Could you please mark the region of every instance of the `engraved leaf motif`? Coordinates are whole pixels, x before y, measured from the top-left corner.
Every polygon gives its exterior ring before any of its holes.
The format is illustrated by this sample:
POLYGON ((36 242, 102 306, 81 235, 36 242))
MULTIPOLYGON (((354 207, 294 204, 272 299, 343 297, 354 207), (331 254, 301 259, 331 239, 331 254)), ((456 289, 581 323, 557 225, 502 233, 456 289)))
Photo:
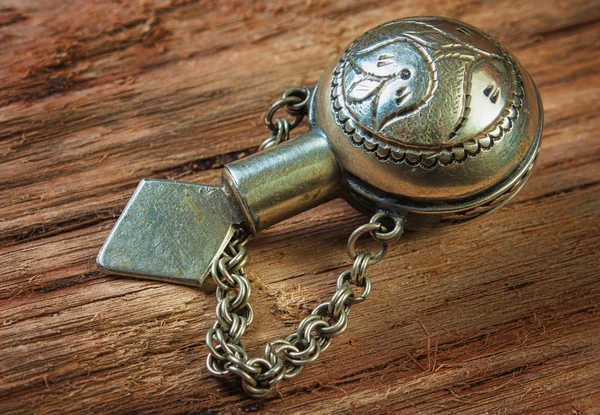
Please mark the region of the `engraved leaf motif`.
POLYGON ((405 68, 404 63, 408 60, 414 58, 415 53, 414 48, 408 41, 401 39, 393 39, 392 41, 364 49, 357 53, 351 57, 351 63, 362 73, 368 74, 374 77, 383 78, 393 78, 405 68))
POLYGON ((386 123, 391 120, 401 116, 410 110, 414 102, 413 98, 414 94, 410 87, 406 82, 400 79, 396 79, 386 83, 381 90, 374 102, 372 107, 373 123, 378 131, 383 129, 386 123))
POLYGON ((347 99, 351 102, 358 102, 363 101, 368 98, 372 96, 378 89, 382 83, 382 80, 375 80, 366 78, 357 82, 351 86, 349 90, 347 95, 347 99))
POLYGON ((435 75, 434 68, 429 65, 421 56, 415 54, 412 58, 401 62, 405 70, 404 76, 400 76, 387 80, 378 88, 376 97, 373 100, 371 109, 372 113, 372 120, 376 130, 381 131, 386 125, 415 111, 426 102, 431 95, 435 79, 435 75))

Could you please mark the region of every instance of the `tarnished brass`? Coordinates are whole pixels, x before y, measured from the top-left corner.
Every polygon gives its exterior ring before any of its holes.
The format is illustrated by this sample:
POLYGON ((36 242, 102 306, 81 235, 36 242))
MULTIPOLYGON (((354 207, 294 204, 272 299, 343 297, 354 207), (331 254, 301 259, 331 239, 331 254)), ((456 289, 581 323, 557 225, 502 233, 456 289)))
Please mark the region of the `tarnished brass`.
MULTIPOLYGON (((158 222, 167 211, 156 208, 156 217, 144 222, 119 220, 97 262, 112 272, 125 272, 112 264, 128 264, 126 274, 196 284, 207 276, 214 258, 218 257, 232 236, 231 227, 240 227, 251 234, 333 198, 342 197, 366 215, 384 211, 403 217, 404 226, 410 228, 434 227, 462 223, 488 213, 505 203, 521 188, 530 175, 540 144, 542 129, 542 103, 532 79, 511 54, 489 36, 475 28, 449 19, 427 17, 398 20, 370 30, 353 42, 325 72, 308 97, 298 95, 303 89, 294 89, 270 110, 266 124, 276 133, 269 139, 265 151, 224 167, 222 190, 209 197, 195 199, 194 212, 189 204, 178 203, 176 224, 166 220, 158 231, 149 224, 158 222), (188 279, 174 274, 179 268, 158 266, 168 252, 189 251, 190 243, 204 246, 208 250, 196 264, 188 279), (172 238, 171 230, 193 225, 185 219, 199 214, 213 219, 202 222, 202 231, 191 238, 172 238), (312 128, 310 132, 281 145, 273 145, 288 139, 289 129, 300 121, 303 111, 307 113, 312 128), (273 112, 284 106, 295 118, 292 124, 272 121, 273 112), (139 240, 153 240, 140 250, 139 240), (138 253, 124 257, 121 252, 138 253)), ((137 212, 137 198, 133 197, 126 212, 137 212)), ((161 189, 167 193, 169 184, 161 183, 161 189)))

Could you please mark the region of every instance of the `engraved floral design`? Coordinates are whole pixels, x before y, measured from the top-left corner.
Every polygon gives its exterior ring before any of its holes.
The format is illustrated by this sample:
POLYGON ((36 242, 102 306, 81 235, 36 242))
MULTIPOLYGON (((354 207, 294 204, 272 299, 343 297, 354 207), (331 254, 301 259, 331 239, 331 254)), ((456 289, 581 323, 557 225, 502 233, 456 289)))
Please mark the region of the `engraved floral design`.
POLYGON ((349 47, 334 71, 331 87, 332 106, 337 121, 354 144, 376 154, 380 159, 427 168, 461 162, 483 150, 489 149, 511 129, 522 105, 523 88, 520 73, 508 53, 487 36, 493 51, 484 50, 466 42, 462 31, 456 36, 427 23, 416 21, 391 22, 398 34, 383 40, 368 33, 349 47), (481 98, 474 107, 472 93, 486 98, 484 103, 481 98), (474 87, 472 78, 477 75, 479 80, 474 87), (505 81, 503 85, 495 80, 505 81), (481 79, 487 80, 482 86, 481 79))
POLYGON ((355 75, 347 90, 346 98, 348 103, 360 103, 372 97, 371 110, 371 125, 375 131, 380 131, 390 122, 399 117, 405 116, 425 104, 431 97, 436 85, 436 73, 435 64, 423 48, 405 38, 382 44, 362 50, 350 56, 348 61, 352 65, 355 75))

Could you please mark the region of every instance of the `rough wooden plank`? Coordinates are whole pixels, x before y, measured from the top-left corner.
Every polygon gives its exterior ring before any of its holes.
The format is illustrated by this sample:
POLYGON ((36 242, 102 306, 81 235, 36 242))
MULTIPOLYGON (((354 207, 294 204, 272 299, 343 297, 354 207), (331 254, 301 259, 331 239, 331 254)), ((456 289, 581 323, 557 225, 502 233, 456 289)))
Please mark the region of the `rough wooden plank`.
MULTIPOLYGON (((0 287, 0 407, 3 413, 111 412, 336 413, 600 413, 600 336, 598 306, 600 299, 600 187, 599 100, 599 6, 586 1, 512 2, 454 1, 450 2, 300 1, 278 3, 185 1, 75 2, 0 1, 0 287), (221 166, 254 150, 266 134, 260 120, 268 104, 290 85, 314 85, 323 69, 347 43, 368 28, 396 17, 433 14, 458 18, 488 31, 513 51, 535 79, 544 99, 546 124, 542 149, 533 178, 513 202, 491 217, 458 228, 408 234, 373 271, 374 290, 369 300, 352 311, 349 330, 304 375, 279 387, 280 396, 259 403, 243 397, 236 384, 218 381, 206 374, 204 336, 214 319, 214 298, 201 290, 107 276, 95 269, 94 257, 139 179, 147 176, 215 183, 221 166)), ((269 229, 251 242, 255 318, 247 343, 252 353, 259 353, 264 342, 287 334, 309 309, 331 295, 337 275, 348 265, 344 244, 350 231, 365 220, 341 201, 334 201, 269 229)))

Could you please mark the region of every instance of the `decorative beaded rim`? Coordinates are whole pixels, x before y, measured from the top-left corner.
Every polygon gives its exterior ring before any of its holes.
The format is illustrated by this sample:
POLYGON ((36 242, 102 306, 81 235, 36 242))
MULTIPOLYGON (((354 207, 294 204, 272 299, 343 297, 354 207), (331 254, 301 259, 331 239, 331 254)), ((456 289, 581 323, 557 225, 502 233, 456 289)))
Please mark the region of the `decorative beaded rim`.
POLYGON ((389 161, 414 167, 418 166, 429 170, 439 165, 445 166, 466 161, 470 157, 475 157, 483 151, 489 150, 509 132, 520 115, 524 93, 523 82, 519 68, 506 50, 489 36, 484 36, 502 52, 502 57, 508 62, 513 78, 511 91, 507 100, 510 104, 500 113, 495 122, 475 137, 453 145, 445 145, 438 149, 424 148, 398 143, 391 143, 379 139, 377 135, 361 126, 353 117, 352 113, 347 107, 344 95, 344 74, 349 61, 349 57, 358 41, 353 42, 348 48, 334 69, 330 93, 332 109, 337 123, 354 146, 361 147, 366 151, 374 154, 380 161, 389 161))

